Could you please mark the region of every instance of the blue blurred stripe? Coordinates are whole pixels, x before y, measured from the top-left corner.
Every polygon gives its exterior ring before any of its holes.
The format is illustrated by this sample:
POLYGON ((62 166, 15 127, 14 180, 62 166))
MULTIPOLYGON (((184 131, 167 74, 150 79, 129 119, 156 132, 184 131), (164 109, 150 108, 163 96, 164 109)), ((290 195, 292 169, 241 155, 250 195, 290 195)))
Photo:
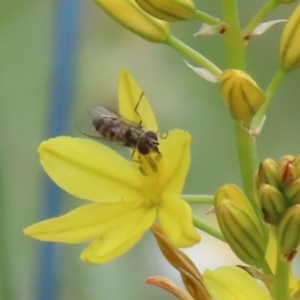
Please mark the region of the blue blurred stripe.
MULTIPOLYGON (((54 39, 52 81, 50 96, 47 137, 52 137, 62 135, 67 133, 73 103, 76 59, 78 38, 79 34, 80 8, 80 0, 60 0, 57 4, 57 19, 55 20, 54 39)), ((59 268, 59 258, 58 245, 51 243, 41 243, 40 246, 37 285, 38 288, 36 296, 36 300, 56 300, 59 296, 60 273, 59 268)), ((43 189, 42 219, 50 218, 59 215, 62 199, 62 191, 51 181, 45 175, 43 189)))

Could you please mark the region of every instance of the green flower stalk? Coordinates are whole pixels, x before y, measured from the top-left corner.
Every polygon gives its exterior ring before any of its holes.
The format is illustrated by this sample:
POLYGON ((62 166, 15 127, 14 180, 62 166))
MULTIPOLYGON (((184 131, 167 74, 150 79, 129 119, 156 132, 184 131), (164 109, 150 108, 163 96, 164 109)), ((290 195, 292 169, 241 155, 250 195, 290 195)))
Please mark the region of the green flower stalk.
POLYGON ((299 4, 290 17, 283 31, 280 42, 280 50, 279 54, 280 60, 280 67, 288 72, 297 69, 300 65, 300 46, 299 42, 300 38, 300 6, 299 4))
POLYGON ((196 13, 196 8, 194 4, 191 0, 135 0, 138 5, 145 11, 149 14, 156 18, 166 21, 171 21, 173 22, 186 20, 190 19, 194 17, 196 13))
POLYGON ((170 28, 168 23, 157 19, 148 14, 139 7, 134 0, 95 0, 96 4, 98 5, 108 14, 123 26, 138 35, 147 40, 151 42, 158 43, 162 43, 166 41, 170 34, 170 28))
POLYGON ((239 70, 234 70, 230 69, 223 72, 221 79, 221 93, 226 105, 228 108, 232 117, 236 120, 241 121, 248 123, 252 118, 263 103, 265 98, 264 94, 253 79, 247 74, 239 70))
POLYGON ((288 209, 283 216, 278 225, 276 234, 279 246, 279 249, 284 256, 289 260, 293 257, 295 252, 297 248, 300 244, 300 204, 296 204, 288 209))
POLYGON ((216 192, 215 199, 215 208, 218 221, 221 230, 230 246, 237 256, 243 261, 248 264, 257 265, 264 260, 267 244, 267 239, 264 238, 264 233, 245 195, 239 188, 233 185, 225 185, 216 192))

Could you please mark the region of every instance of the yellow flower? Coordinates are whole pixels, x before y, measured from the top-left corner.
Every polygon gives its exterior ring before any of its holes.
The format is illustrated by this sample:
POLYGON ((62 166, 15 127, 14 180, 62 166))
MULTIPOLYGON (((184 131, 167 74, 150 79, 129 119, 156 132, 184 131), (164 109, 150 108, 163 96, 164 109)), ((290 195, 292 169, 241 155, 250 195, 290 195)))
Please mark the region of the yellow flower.
MULTIPOLYGON (((148 160, 144 158, 140 163, 127 160, 109 148, 99 143, 85 139, 66 137, 59 137, 43 142, 39 148, 41 162, 46 172, 56 184, 73 196, 94 202, 78 208, 62 216, 40 222, 29 227, 24 230, 25 234, 37 239, 47 241, 70 243, 79 243, 87 241, 92 241, 81 255, 82 260, 92 263, 102 263, 112 260, 125 252, 138 242, 145 232, 158 219, 172 243, 178 247, 188 247, 198 242, 200 237, 193 227, 190 206, 180 198, 190 161, 190 135, 186 132, 177 129, 170 131, 166 139, 161 139, 159 148, 163 158, 156 162, 158 171, 148 167, 148 160), (143 175, 139 170, 140 166, 147 170, 147 176, 143 175)), ((127 118, 131 105, 132 116, 136 115, 134 109, 141 94, 141 90, 127 71, 122 71, 119 90, 121 105, 121 111, 127 118)), ((156 130, 157 126, 150 107, 144 95, 138 110, 141 117, 148 116, 143 124, 148 130, 156 130)))
POLYGON ((271 300, 270 296, 262 286, 250 275, 245 271, 237 267, 221 267, 213 271, 207 269, 203 275, 205 284, 208 289, 214 300, 245 300, 243 299, 252 300, 271 300))

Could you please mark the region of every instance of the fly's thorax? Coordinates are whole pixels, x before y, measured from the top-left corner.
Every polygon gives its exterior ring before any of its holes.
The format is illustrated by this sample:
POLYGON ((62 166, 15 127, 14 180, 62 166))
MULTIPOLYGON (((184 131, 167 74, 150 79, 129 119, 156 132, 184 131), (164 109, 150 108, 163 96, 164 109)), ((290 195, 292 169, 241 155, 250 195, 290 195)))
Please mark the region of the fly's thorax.
POLYGON ((132 125, 129 125, 124 133, 123 138, 123 142, 124 146, 129 147, 133 149, 137 149, 137 146, 141 136, 144 132, 144 130, 141 126, 134 124, 130 124, 132 125))

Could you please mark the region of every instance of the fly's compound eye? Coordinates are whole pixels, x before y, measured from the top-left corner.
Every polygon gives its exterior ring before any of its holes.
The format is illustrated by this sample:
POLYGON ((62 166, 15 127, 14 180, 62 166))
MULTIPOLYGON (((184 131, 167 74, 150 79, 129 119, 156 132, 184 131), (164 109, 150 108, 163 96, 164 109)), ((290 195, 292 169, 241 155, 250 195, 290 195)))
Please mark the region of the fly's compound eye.
POLYGON ((145 136, 156 141, 158 140, 157 134, 155 132, 151 131, 147 131, 145 134, 145 136))
POLYGON ((150 153, 149 145, 148 144, 146 139, 144 139, 138 143, 137 146, 138 152, 143 155, 146 155, 150 153))

